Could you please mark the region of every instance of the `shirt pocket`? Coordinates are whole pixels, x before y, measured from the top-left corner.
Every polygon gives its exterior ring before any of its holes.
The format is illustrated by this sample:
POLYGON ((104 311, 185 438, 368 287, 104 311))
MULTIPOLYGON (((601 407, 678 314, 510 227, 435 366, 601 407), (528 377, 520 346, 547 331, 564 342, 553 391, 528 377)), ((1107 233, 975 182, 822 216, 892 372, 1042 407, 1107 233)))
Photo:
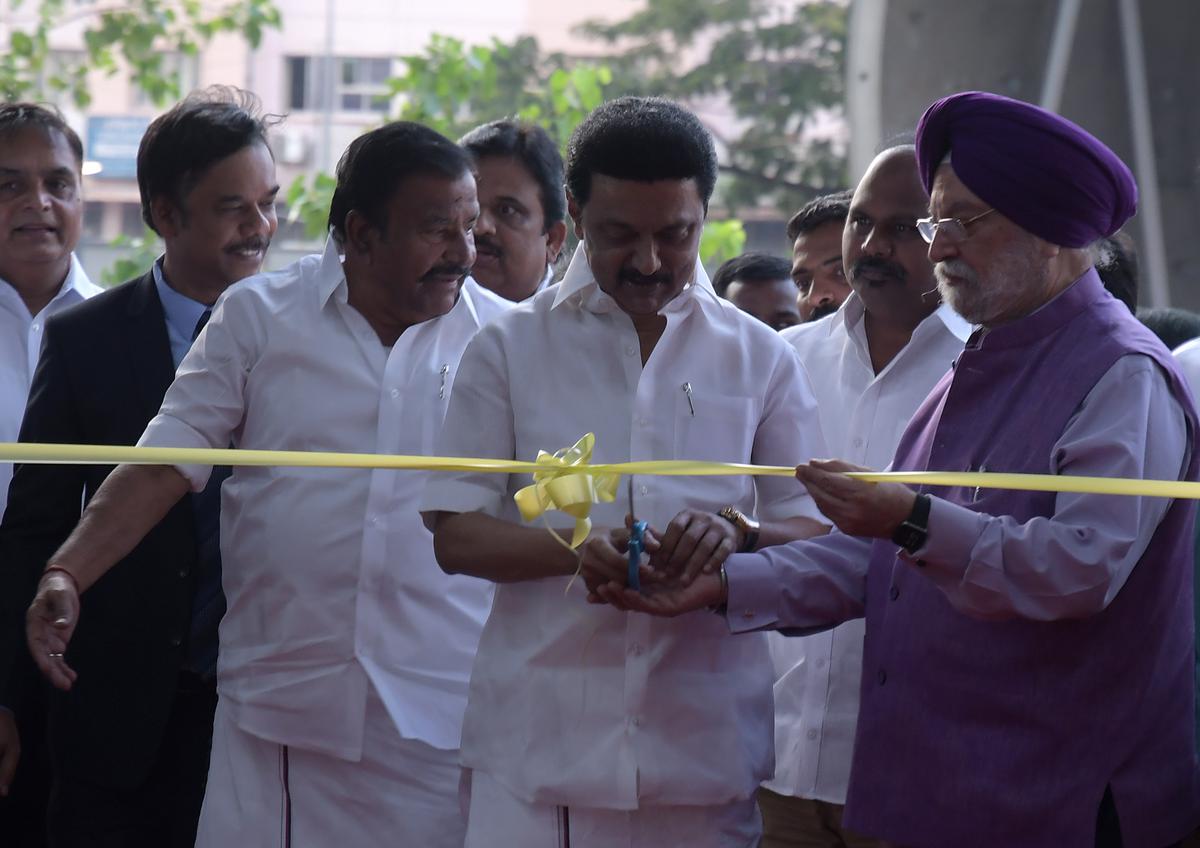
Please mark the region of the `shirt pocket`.
MULTIPOLYGON (((675 401, 675 455, 676 459, 716 462, 750 463, 758 421, 757 404, 753 398, 736 396, 708 394, 694 390, 690 393, 681 390, 675 401)), ((743 476, 706 475, 689 478, 690 500, 704 503, 706 507, 718 508, 731 504, 742 504, 744 509, 753 503, 753 488, 750 477, 743 476)))

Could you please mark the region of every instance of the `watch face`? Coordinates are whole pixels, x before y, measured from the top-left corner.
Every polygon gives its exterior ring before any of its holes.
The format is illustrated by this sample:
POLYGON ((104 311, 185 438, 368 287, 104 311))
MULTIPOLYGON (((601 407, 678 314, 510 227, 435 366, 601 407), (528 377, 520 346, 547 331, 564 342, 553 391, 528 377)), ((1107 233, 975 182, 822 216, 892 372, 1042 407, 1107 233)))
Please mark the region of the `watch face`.
POLYGON ((926 531, 906 522, 899 526, 893 538, 893 542, 911 553, 919 549, 924 543, 926 535, 926 531))

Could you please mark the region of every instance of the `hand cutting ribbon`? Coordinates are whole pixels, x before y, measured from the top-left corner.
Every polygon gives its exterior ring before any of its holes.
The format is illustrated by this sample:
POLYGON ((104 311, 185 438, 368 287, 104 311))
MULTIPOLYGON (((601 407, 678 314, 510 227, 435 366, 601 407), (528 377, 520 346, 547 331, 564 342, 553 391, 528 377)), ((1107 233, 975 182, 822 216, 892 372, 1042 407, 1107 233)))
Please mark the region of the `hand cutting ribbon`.
POLYGON ((535 462, 537 469, 533 473, 534 483, 519 490, 514 496, 523 520, 530 521, 541 516, 549 509, 559 510, 574 518, 575 523, 570 548, 575 549, 586 539, 591 529, 590 510, 592 503, 614 502, 620 474, 586 472, 581 469, 589 466, 595 442, 595 435, 589 432, 573 445, 552 454, 540 450, 535 462))

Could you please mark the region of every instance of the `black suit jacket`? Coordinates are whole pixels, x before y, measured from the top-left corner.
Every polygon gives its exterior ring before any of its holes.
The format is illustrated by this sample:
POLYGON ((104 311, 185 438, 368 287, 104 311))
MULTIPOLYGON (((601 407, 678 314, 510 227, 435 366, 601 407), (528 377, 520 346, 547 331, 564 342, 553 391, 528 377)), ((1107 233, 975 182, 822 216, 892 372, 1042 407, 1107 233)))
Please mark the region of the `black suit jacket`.
MULTIPOLYGON (((191 499, 183 498, 143 541, 85 594, 79 622, 66 658, 79 675, 70 693, 52 692, 49 719, 51 755, 60 774, 113 786, 134 787, 146 779, 162 741, 185 653, 190 617, 196 555, 195 527, 191 499)), ((20 436, 22 442, 134 445, 157 410, 175 374, 163 310, 150 273, 63 311, 47 321, 43 351, 36 370, 20 436)), ((37 682, 24 637, 24 615, 46 561, 77 524, 81 511, 113 467, 30 465, 16 467, 0 535, 0 591, 5 597, 5 622, 0 634, 0 702, 20 711, 23 692, 37 682)))

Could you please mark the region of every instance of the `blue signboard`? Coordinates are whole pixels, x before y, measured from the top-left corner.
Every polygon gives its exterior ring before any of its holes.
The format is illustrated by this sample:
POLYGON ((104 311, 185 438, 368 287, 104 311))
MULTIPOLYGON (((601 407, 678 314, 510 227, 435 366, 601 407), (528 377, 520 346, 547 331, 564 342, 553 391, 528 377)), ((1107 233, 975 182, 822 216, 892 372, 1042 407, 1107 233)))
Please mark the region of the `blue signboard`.
POLYGON ((96 179, 136 179, 136 160, 139 144, 150 121, 149 117, 132 116, 88 117, 85 158, 99 163, 101 167, 96 179))

